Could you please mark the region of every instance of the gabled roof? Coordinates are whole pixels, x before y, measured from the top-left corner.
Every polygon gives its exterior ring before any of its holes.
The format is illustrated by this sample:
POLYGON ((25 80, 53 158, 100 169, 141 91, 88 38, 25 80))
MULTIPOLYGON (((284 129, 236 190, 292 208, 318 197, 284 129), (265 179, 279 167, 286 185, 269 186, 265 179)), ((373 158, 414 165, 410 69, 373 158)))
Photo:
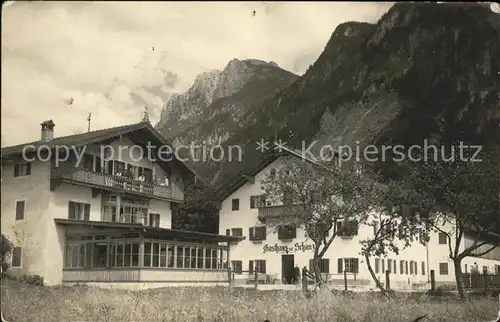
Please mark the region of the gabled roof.
POLYGON ((285 147, 286 148, 281 148, 281 152, 277 152, 270 150, 257 158, 250 165, 245 167, 235 175, 231 177, 215 189, 212 198, 214 201, 221 202, 248 182, 247 176, 252 176, 251 177, 255 176, 280 157, 288 155, 299 158, 316 165, 321 166, 318 162, 308 157, 299 151, 290 149, 285 147))
POLYGON ((42 146, 74 146, 81 146, 96 143, 131 132, 147 127, 148 123, 142 122, 141 123, 137 123, 88 132, 72 135, 52 138, 54 139, 49 142, 44 142, 40 140, 21 144, 12 146, 2 147, 1 152, 2 158, 20 155, 25 147, 29 146, 31 150, 32 146, 36 149, 42 146))
MULTIPOLYGON (((153 140, 152 145, 160 146, 163 145, 172 147, 172 144, 163 138, 149 122, 141 122, 137 123, 88 132, 84 133, 54 138, 49 142, 45 142, 40 140, 12 146, 2 147, 1 152, 2 159, 19 157, 22 153, 25 147, 29 147, 27 153, 43 146, 49 146, 53 149, 57 146, 62 146, 77 147, 95 144, 105 141, 124 135, 135 132, 140 130, 149 132, 153 140)), ((177 159, 173 159, 190 172, 199 177, 196 173, 183 162, 177 159)))

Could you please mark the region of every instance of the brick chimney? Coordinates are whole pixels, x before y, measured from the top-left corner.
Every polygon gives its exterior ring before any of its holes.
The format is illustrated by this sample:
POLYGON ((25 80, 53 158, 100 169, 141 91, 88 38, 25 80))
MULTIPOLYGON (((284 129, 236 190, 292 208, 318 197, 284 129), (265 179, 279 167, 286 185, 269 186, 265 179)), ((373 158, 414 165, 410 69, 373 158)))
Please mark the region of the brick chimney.
POLYGON ((53 140, 54 129, 55 125, 53 121, 52 120, 48 120, 41 123, 41 141, 44 142, 48 142, 53 140))

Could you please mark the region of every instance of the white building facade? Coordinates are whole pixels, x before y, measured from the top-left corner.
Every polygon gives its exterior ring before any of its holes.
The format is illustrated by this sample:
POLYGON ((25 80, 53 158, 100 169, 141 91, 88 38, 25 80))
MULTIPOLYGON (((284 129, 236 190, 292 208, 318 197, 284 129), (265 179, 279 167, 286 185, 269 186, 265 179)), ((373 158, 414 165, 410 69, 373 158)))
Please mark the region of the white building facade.
MULTIPOLYGON (((263 218, 281 206, 260 204, 261 197, 264 193, 262 182, 267 174, 282 167, 289 162, 302 162, 301 156, 291 151, 285 151, 286 156, 269 155, 261 158, 250 168, 245 169, 216 192, 221 198, 219 217, 219 234, 245 237, 245 239, 231 247, 230 256, 235 282, 244 282, 255 270, 269 276, 267 280, 272 280, 276 283, 293 283, 294 268, 310 267, 310 261, 313 257, 313 242, 307 236, 306 232, 300 228, 278 228, 273 230, 265 224, 263 218)), ((447 245, 440 244, 439 234, 432 232, 428 244, 419 243, 417 237, 410 247, 400 251, 398 255, 390 254, 383 258, 371 258, 371 266, 381 282, 385 283, 385 271, 390 270, 390 287, 396 289, 406 289, 427 284, 430 280, 430 270, 434 270, 437 284, 454 282, 453 266, 448 259, 447 245), (446 271, 445 262, 450 267, 446 271)), ((360 225, 351 236, 337 236, 323 257, 321 269, 330 284, 337 285, 344 285, 344 273, 350 286, 374 288, 375 285, 362 255, 360 241, 373 236, 374 228, 368 225, 360 225)), ((481 266, 486 264, 491 272, 498 272, 500 260, 498 250, 487 257, 492 259, 476 258, 467 258, 464 262, 464 267, 470 267, 470 263, 476 262, 481 266)))
POLYGON ((229 280, 227 261, 229 242, 236 242, 238 238, 171 229, 173 203, 184 203, 184 181, 194 175, 183 163, 173 157, 168 161, 158 160, 156 150, 152 151, 153 158, 149 158, 145 147, 149 143, 157 148, 167 144, 148 122, 140 123, 64 137, 54 138, 54 122, 43 122, 41 140, 16 146, 2 148, 2 196, 1 231, 14 245, 9 273, 13 275, 39 275, 46 285, 81 283, 137 288, 177 285, 214 285, 227 284, 229 280), (55 158, 57 146, 70 148, 69 158, 57 164, 55 158), (76 163, 78 154, 83 157, 76 163))

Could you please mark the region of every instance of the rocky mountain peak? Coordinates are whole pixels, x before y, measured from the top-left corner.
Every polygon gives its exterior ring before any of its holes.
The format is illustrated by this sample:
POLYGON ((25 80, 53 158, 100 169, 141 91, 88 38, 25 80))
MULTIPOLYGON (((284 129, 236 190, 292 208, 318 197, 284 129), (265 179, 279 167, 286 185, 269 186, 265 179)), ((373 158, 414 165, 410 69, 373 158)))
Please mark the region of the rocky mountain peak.
MULTIPOLYGON (((281 75, 280 78, 284 83, 288 84, 289 77, 294 75, 278 67, 276 63, 269 63, 265 61, 256 59, 249 59, 241 60, 234 57, 225 67, 222 71, 218 70, 212 70, 199 74, 195 79, 192 86, 184 93, 180 94, 173 94, 163 109, 160 120, 156 126, 157 129, 167 137, 171 138, 195 124, 208 106, 218 100, 229 97, 240 91, 245 86, 259 77, 263 83, 268 77, 272 78, 281 75)), ((240 115, 237 108, 232 111, 240 115)))

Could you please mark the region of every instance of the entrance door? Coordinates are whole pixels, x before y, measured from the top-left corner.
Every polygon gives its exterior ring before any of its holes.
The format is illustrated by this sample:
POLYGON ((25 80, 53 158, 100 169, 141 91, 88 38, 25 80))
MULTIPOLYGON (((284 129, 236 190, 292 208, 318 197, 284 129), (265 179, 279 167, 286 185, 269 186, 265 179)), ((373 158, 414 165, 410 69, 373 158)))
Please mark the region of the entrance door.
POLYGON ((295 273, 294 266, 295 268, 294 261, 294 255, 288 255, 290 254, 286 255, 282 255, 282 275, 283 283, 288 284, 293 284, 295 281, 295 273))

